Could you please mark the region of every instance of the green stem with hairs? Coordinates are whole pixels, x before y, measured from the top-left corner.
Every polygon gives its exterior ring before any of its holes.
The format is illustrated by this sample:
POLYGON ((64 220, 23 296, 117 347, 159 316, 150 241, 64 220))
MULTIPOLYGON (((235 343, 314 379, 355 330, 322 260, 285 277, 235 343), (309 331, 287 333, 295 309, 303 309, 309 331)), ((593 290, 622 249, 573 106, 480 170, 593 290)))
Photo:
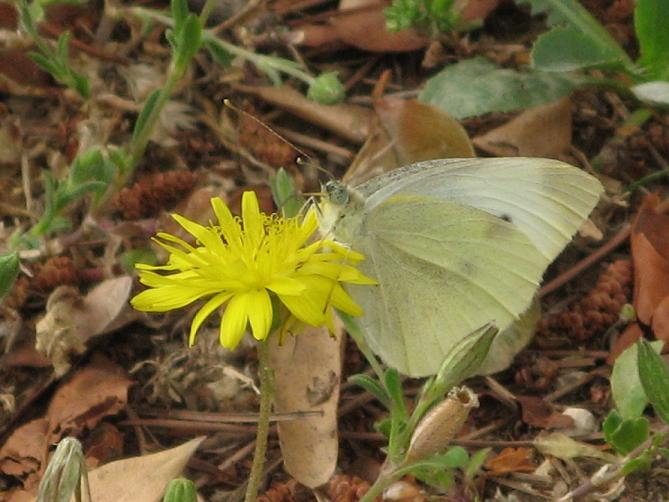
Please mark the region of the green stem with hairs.
POLYGON ((261 480, 266 457, 271 409, 271 404, 274 391, 273 384, 273 376, 269 361, 269 338, 258 343, 258 356, 259 364, 258 368, 260 388, 260 403, 257 427, 255 450, 244 501, 247 502, 255 502, 261 480))

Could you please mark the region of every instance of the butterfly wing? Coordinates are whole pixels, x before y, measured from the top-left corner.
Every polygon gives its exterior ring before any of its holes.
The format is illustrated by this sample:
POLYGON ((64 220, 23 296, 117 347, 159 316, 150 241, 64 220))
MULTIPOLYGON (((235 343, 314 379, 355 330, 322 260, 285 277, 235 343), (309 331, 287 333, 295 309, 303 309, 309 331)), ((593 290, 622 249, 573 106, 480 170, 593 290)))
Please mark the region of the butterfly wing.
POLYGON ((380 204, 393 194, 418 195, 442 199, 483 210, 511 222, 530 239, 533 244, 549 261, 553 260, 570 240, 597 202, 602 191, 602 187, 598 180, 579 169, 557 160, 529 158, 474 158, 470 159, 444 159, 417 163, 376 178, 358 187, 358 191, 367 199, 365 206, 368 211, 380 204))
POLYGON ((539 252, 530 240, 512 224, 485 211, 432 197, 394 194, 368 211, 354 235, 351 247, 367 255, 361 270, 379 282, 378 286, 352 286, 350 292, 366 311, 360 322, 367 335, 368 342, 387 364, 410 376, 423 376, 435 373, 449 350, 462 338, 487 322, 494 321, 501 330, 509 326, 529 305, 549 260, 539 252))

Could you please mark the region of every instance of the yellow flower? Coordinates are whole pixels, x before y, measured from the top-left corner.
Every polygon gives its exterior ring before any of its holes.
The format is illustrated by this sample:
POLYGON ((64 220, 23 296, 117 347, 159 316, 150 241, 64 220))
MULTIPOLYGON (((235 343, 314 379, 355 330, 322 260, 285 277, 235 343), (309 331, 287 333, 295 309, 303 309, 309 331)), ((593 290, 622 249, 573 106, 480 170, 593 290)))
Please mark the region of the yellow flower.
POLYGON ((278 299, 297 320, 313 326, 327 325, 332 330, 332 307, 352 315, 361 315, 362 311, 343 288, 341 283, 376 284, 348 263, 358 263, 364 257, 329 240, 309 241, 318 226, 315 210, 310 210, 302 220, 260 213, 255 192, 244 192, 242 200, 242 218, 235 218, 220 198, 212 198, 211 203, 218 220, 218 225, 203 226, 177 214, 172 217, 197 240, 194 246, 171 234, 158 233, 155 241, 170 253, 167 264, 157 266, 138 264, 140 282, 150 288, 135 296, 130 302, 137 310, 161 312, 183 307, 203 298, 209 298, 195 315, 191 325, 189 343, 193 345, 198 330, 204 321, 217 309, 227 303, 220 324, 220 343, 231 350, 236 347, 250 323, 253 337, 262 341, 268 336, 274 317, 273 298, 278 299))

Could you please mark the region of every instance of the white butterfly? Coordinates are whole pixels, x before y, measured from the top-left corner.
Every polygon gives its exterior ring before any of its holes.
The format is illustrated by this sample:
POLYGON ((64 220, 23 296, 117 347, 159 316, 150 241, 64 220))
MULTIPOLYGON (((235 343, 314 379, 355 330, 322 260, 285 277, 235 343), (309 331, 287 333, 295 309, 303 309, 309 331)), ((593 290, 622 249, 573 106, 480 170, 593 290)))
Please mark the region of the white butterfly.
POLYGON ((365 255, 361 270, 378 281, 378 286, 351 286, 349 292, 365 311, 359 322, 372 349, 389 365, 410 376, 424 376, 436 373, 445 355, 462 337, 493 320, 501 331, 511 326, 530 305, 546 268, 565 246, 596 204, 602 191, 599 181, 575 167, 556 160, 529 158, 468 158, 435 160, 410 165, 372 179, 352 189, 332 181, 327 186, 328 195, 321 203, 322 214, 321 231, 365 255))

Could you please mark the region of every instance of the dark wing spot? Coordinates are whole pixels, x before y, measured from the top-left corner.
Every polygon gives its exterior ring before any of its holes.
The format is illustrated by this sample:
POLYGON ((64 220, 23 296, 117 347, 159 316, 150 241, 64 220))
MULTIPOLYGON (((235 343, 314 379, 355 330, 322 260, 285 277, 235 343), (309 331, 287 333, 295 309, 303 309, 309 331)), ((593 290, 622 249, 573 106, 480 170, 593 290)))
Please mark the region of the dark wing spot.
POLYGON ((513 223, 512 217, 509 214, 503 213, 498 217, 505 221, 511 223, 513 223))

